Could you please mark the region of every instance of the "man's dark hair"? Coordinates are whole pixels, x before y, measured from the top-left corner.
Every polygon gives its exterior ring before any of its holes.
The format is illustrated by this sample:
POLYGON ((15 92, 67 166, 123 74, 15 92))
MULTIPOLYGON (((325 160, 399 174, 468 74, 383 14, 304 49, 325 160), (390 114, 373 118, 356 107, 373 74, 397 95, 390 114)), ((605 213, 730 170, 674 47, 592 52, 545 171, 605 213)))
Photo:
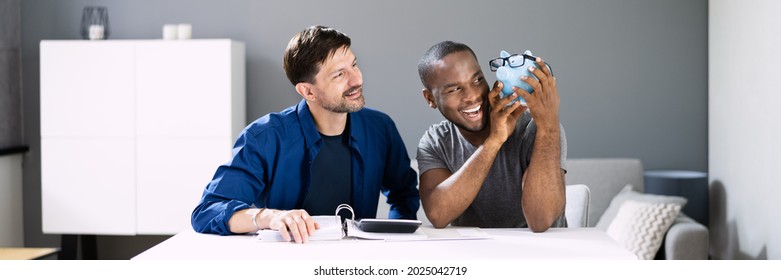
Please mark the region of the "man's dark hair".
POLYGON ((477 59, 472 49, 465 44, 451 41, 442 41, 432 46, 421 58, 418 65, 418 70, 421 81, 426 89, 430 89, 430 81, 432 73, 432 65, 433 63, 442 59, 449 54, 462 51, 468 51, 476 59, 477 59))
POLYGON ((343 33, 335 29, 318 25, 312 26, 296 34, 290 41, 284 53, 283 60, 283 67, 288 78, 293 85, 303 82, 314 83, 314 77, 319 70, 319 65, 334 54, 339 49, 345 47, 349 48, 351 44, 351 39, 343 33))

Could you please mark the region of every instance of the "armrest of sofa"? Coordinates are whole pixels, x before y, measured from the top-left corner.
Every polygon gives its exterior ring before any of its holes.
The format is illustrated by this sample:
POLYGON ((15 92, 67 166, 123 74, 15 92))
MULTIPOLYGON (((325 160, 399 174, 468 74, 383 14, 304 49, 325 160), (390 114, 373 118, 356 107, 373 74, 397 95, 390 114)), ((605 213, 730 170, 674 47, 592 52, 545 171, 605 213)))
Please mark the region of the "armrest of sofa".
POLYGON ((689 217, 681 214, 669 229, 665 236, 665 259, 670 260, 705 260, 708 258, 709 246, 709 231, 705 226, 695 221, 689 217))

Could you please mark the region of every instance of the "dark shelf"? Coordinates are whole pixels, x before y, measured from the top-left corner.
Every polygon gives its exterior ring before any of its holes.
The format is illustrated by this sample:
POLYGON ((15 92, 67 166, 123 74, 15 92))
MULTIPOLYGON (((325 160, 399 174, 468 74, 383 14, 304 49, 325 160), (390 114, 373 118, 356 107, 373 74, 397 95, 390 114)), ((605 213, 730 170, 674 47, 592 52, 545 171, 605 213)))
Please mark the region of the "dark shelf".
POLYGON ((16 146, 0 148, 0 156, 21 153, 25 153, 29 150, 29 146, 24 145, 26 146, 16 146))

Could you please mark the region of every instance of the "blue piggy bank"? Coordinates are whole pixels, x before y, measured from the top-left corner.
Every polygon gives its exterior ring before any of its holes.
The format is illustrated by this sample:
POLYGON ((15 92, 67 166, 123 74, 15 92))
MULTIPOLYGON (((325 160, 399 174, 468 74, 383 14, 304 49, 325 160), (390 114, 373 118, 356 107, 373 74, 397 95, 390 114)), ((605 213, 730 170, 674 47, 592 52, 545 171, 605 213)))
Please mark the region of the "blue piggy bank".
MULTIPOLYGON (((492 69, 496 69, 496 78, 503 83, 503 88, 501 94, 503 98, 513 93, 513 86, 521 88, 530 93, 533 93, 533 88, 528 84, 520 80, 520 76, 536 77, 527 69, 531 66, 537 67, 531 52, 532 51, 526 50, 523 55, 516 55, 512 56, 504 50, 500 52, 500 57, 490 62, 492 69)), ((519 95, 517 99, 522 105, 526 105, 526 100, 519 95)))

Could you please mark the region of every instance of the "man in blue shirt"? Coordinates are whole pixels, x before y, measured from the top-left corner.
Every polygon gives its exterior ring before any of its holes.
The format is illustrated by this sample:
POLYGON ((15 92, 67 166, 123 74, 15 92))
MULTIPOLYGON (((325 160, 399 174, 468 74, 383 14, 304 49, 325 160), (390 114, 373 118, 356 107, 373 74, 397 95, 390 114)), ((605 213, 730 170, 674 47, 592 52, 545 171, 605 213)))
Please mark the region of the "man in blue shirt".
POLYGON ((385 195, 390 206, 389 218, 415 219, 420 204, 416 174, 412 168, 403 142, 393 121, 384 113, 364 107, 365 103, 362 90, 362 75, 350 46, 350 38, 335 29, 321 26, 312 26, 295 35, 288 44, 283 57, 284 68, 289 79, 303 99, 299 103, 280 112, 266 115, 247 126, 237 139, 231 161, 218 168, 212 181, 207 185, 200 202, 193 212, 191 223, 197 232, 225 235, 252 232, 262 229, 278 229, 283 238, 300 243, 307 242, 318 226, 309 215, 332 215, 339 204, 346 203, 352 205, 356 218, 375 218, 380 191, 385 195))

